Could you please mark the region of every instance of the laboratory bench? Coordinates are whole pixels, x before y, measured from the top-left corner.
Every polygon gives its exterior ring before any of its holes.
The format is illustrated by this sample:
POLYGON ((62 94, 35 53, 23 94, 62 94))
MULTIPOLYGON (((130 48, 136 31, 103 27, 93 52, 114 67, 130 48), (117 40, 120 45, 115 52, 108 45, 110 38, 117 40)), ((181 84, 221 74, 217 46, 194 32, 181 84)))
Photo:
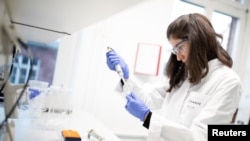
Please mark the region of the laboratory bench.
POLYGON ((65 141, 62 135, 62 131, 65 130, 76 131, 79 135, 81 137, 81 141, 98 141, 98 139, 104 141, 122 141, 114 133, 103 125, 99 120, 89 113, 82 110, 75 110, 71 112, 73 113, 62 115, 51 114, 45 113, 37 115, 33 114, 28 110, 19 110, 19 114, 17 119, 13 119, 15 125, 14 136, 14 141, 65 141))

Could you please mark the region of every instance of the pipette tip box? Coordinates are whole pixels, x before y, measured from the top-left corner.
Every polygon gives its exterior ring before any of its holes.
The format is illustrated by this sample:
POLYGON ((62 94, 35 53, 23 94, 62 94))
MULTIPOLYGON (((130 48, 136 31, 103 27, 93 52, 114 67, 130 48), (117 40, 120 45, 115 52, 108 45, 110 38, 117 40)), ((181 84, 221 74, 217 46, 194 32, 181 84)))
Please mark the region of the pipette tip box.
POLYGON ((74 130, 62 130, 63 141, 81 141, 81 138, 78 132, 74 130))

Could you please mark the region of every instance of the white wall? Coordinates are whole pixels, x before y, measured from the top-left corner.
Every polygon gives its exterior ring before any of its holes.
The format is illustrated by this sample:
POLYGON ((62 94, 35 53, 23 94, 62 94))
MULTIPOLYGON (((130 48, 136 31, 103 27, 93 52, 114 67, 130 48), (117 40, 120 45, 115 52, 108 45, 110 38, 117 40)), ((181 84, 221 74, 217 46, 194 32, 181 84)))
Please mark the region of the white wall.
MULTIPOLYGON (((250 114, 250 86, 249 88, 250 80, 250 62, 249 64, 250 56, 250 40, 247 38, 245 39, 245 43, 243 47, 243 48, 245 52, 239 55, 243 55, 244 56, 239 56, 240 60, 241 58, 241 62, 240 64, 244 66, 244 71, 243 69, 244 74, 242 79, 243 85, 243 94, 240 103, 238 111, 238 116, 237 114, 236 121, 234 122, 238 123, 242 122, 247 124, 249 122, 250 114)), ((246 19, 247 20, 245 32, 245 37, 248 37, 250 36, 250 17, 249 12, 246 19)), ((249 9, 250 7, 250 2, 249 4, 249 9)))

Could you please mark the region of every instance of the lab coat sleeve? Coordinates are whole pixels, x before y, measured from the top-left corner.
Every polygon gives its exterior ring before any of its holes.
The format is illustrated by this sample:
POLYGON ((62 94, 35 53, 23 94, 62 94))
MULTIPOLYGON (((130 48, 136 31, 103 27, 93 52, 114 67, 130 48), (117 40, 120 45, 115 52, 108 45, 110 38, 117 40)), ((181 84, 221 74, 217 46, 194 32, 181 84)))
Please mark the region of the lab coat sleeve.
POLYGON ((153 112, 151 118, 148 136, 148 141, 153 141, 157 140, 162 141, 207 141, 208 134, 207 129, 209 124, 231 124, 232 117, 236 110, 238 106, 241 94, 241 83, 239 79, 232 78, 229 73, 228 75, 222 76, 221 80, 223 80, 217 84, 214 84, 214 92, 207 103, 198 115, 192 121, 191 125, 187 126, 177 121, 170 121, 166 119, 161 115, 153 112))
POLYGON ((159 81, 156 83, 144 83, 142 84, 137 81, 135 80, 137 79, 130 79, 129 82, 132 87, 132 91, 147 105, 150 109, 151 110, 156 110, 161 108, 165 98, 167 95, 167 91, 166 93, 168 83, 167 79, 163 79, 159 81))
POLYGON ((189 128, 177 122, 175 122, 165 119, 157 114, 153 113, 151 117, 150 126, 148 134, 148 138, 147 141, 153 141, 157 140, 162 141, 207 141, 207 129, 206 127, 204 128, 197 125, 189 128))

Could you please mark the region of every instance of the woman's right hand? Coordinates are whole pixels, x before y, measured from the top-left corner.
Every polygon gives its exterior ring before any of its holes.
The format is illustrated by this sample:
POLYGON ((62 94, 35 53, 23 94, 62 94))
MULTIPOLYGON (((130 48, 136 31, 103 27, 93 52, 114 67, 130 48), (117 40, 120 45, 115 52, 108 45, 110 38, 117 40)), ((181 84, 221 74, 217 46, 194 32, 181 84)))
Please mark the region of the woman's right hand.
POLYGON ((119 65, 121 67, 123 74, 124 79, 128 79, 129 77, 129 69, 127 65, 123 59, 124 58, 120 57, 112 48, 112 50, 106 53, 106 60, 107 60, 106 62, 110 70, 116 71, 116 65, 119 65))

